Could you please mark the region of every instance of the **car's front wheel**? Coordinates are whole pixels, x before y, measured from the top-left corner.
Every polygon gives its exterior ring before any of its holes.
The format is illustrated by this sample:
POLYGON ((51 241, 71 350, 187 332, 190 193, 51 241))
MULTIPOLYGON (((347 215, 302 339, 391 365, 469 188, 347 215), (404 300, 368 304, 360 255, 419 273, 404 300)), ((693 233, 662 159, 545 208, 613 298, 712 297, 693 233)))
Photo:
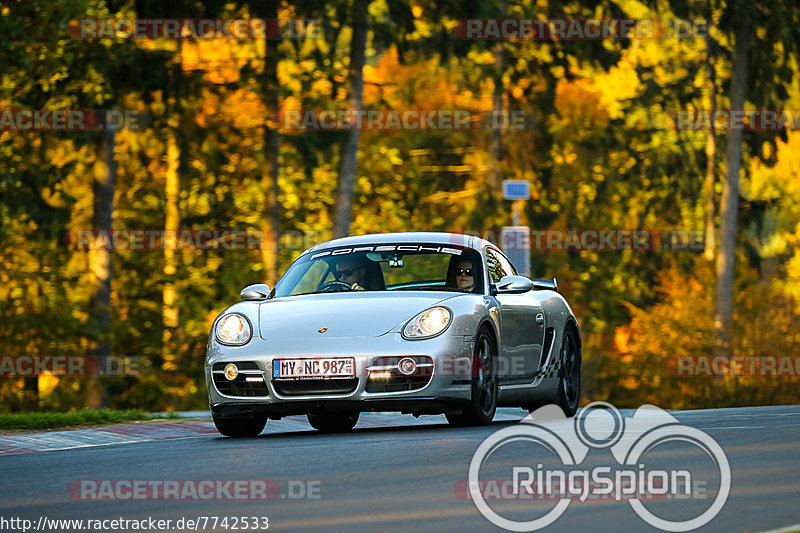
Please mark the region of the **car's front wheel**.
POLYGON ((267 415, 258 415, 247 418, 222 418, 217 416, 212 413, 213 421, 218 431, 223 435, 234 438, 249 437, 254 437, 259 435, 265 427, 267 422, 267 415))
POLYGON ((498 396, 497 360, 493 340, 485 326, 477 334, 473 358, 471 401, 461 414, 447 414, 446 418, 450 424, 458 426, 487 425, 492 421, 496 411, 498 396))
POLYGON ((360 412, 349 412, 345 413, 308 414, 308 421, 313 428, 324 433, 335 433, 351 431, 356 424, 359 418, 360 412))

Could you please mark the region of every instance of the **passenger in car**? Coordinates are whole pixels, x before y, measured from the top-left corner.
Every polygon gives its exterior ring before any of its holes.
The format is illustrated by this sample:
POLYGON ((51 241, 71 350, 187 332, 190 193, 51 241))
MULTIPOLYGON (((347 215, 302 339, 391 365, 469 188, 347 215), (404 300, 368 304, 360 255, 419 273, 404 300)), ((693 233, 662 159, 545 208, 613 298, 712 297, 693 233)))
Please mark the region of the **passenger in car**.
POLYGON ((455 273, 456 275, 456 280, 458 288, 466 291, 470 291, 474 288, 475 282, 475 274, 472 263, 469 261, 463 259, 458 262, 455 273))
POLYGON ((448 268, 447 282, 447 286, 466 292, 472 292, 475 288, 478 272, 471 260, 463 257, 455 258, 451 261, 448 268))

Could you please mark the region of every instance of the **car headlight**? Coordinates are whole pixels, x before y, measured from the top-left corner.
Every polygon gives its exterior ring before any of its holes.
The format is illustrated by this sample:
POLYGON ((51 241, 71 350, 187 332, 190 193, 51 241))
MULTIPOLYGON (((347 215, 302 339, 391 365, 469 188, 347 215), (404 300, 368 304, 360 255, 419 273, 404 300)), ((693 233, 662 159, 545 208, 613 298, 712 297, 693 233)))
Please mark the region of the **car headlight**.
POLYGON ((449 326, 452 316, 450 310, 444 307, 434 307, 420 313, 410 320, 403 329, 402 336, 407 339, 421 339, 433 337, 443 332, 449 326))
POLYGON ((238 345, 246 344, 250 339, 252 335, 250 324, 246 317, 237 313, 232 313, 225 316, 218 321, 215 332, 217 340, 225 344, 238 345))

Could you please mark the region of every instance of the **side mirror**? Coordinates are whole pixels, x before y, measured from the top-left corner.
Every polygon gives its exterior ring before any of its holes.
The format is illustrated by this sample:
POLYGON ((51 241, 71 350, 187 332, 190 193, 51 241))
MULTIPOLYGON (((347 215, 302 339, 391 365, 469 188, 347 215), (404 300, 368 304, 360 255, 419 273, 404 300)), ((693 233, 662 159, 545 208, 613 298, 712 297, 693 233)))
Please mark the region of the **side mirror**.
POLYGON ((550 290, 557 291, 558 289, 557 280, 555 277, 551 280, 537 279, 532 279, 533 284, 535 289, 542 290, 550 290))
POLYGON ((510 275, 508 276, 504 276, 496 285, 498 294, 518 294, 527 292, 534 289, 534 283, 532 280, 522 276, 516 276, 510 275))
POLYGON ((253 284, 243 289, 240 293, 240 298, 245 301, 258 301, 267 299, 268 296, 271 290, 269 286, 265 284, 253 284))

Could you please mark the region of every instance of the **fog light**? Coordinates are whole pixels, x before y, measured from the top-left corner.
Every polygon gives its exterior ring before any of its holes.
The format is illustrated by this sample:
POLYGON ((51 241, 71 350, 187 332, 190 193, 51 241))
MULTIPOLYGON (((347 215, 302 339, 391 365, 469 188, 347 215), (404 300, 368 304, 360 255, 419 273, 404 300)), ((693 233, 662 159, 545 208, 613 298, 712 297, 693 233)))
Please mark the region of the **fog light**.
POLYGON ((402 358, 398 364, 398 368, 401 373, 405 375, 409 375, 413 373, 416 369, 416 363, 413 359, 409 358, 402 358))
POLYGON ((230 381, 235 380, 238 375, 238 369, 236 365, 232 363, 230 363, 225 366, 224 371, 226 378, 230 381))

